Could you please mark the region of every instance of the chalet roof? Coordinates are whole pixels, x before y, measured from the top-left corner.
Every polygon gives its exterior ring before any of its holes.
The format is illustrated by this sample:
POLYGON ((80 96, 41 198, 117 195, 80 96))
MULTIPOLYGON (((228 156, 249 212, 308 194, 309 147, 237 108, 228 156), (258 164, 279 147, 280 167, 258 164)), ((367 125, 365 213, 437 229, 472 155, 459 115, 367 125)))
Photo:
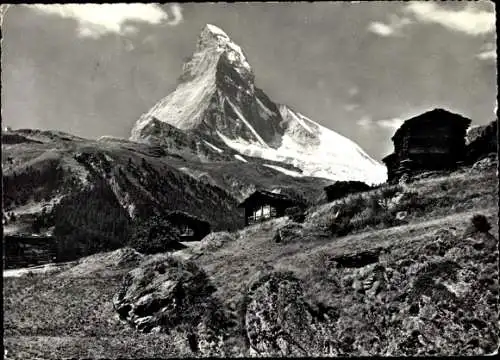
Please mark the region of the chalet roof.
POLYGON ((369 188, 370 186, 363 182, 359 181, 337 181, 332 184, 328 185, 324 187, 325 190, 329 189, 338 188, 342 188, 347 187, 345 188, 354 187, 365 188, 369 188))
POLYGON ((174 210, 176 211, 171 211, 166 214, 165 218, 168 220, 175 222, 183 222, 189 224, 198 224, 209 225, 209 222, 190 214, 179 210, 174 210))
POLYGON ((397 156, 397 154, 396 153, 392 153, 388 155, 382 159, 382 162, 387 163, 393 161, 397 156))
POLYGON ((436 108, 411 118, 405 121, 395 133, 391 140, 394 140, 399 137, 405 132, 412 129, 415 126, 419 126, 422 121, 443 122, 450 125, 454 126, 467 128, 470 124, 471 120, 459 114, 457 114, 441 108, 436 108))
POLYGON ((296 200, 290 197, 285 195, 264 190, 257 190, 249 196, 242 202, 238 206, 239 208, 244 207, 248 204, 255 202, 259 200, 265 200, 270 201, 274 203, 280 203, 292 205, 297 205, 301 204, 301 201, 296 200))

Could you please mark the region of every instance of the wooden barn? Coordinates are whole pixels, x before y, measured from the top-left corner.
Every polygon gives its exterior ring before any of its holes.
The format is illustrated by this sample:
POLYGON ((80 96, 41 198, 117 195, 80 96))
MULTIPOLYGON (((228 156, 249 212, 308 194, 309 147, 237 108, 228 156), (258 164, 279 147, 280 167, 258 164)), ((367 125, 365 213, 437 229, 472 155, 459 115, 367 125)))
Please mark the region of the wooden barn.
POLYGON ((324 188, 327 198, 328 202, 330 202, 344 197, 349 194, 357 193, 367 191, 371 189, 371 187, 363 182, 357 181, 338 181, 333 184, 329 185, 324 188))
POLYGON ((285 215, 285 209, 298 206, 302 208, 306 205, 300 201, 282 194, 272 192, 263 190, 257 190, 248 197, 241 203, 237 207, 245 209, 245 225, 249 225, 267 220, 271 218, 281 217, 285 215))
POLYGON ((471 120, 462 116, 443 109, 434 109, 405 121, 392 138, 394 145, 394 152, 383 159, 388 171, 388 182, 395 182, 405 173, 412 174, 432 170, 445 170, 454 169, 465 160, 466 153, 465 136, 471 120))
POLYGON ((165 217, 169 222, 173 225, 178 228, 181 234, 181 241, 198 241, 200 240, 210 233, 211 230, 210 223, 197 217, 181 211, 173 211, 168 213, 165 217))
POLYGON ((26 267, 50 263, 56 261, 57 251, 56 241, 54 237, 50 236, 24 235, 20 234, 14 234, 10 235, 4 235, 4 251, 3 256, 4 264, 4 268, 8 269, 26 267))

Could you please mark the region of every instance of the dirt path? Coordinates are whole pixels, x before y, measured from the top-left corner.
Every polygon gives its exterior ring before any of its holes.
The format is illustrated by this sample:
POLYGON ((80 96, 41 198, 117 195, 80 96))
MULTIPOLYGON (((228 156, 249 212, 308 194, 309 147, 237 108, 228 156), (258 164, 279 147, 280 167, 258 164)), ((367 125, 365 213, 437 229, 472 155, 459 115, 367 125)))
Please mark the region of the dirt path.
POLYGON ((64 268, 72 265, 72 263, 60 263, 56 264, 48 264, 30 267, 24 268, 4 270, 3 273, 4 278, 24 276, 31 272, 35 274, 46 273, 57 271, 64 269, 64 268))

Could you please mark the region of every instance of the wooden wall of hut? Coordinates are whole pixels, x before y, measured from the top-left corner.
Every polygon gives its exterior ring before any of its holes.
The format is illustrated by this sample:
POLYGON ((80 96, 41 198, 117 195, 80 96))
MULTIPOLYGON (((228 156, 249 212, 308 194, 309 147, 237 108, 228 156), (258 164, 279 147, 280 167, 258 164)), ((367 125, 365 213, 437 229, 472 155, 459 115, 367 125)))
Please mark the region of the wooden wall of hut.
POLYGON ((51 263, 57 261, 57 248, 55 238, 38 236, 6 235, 8 236, 4 236, 4 255, 3 253, 4 268, 9 269, 26 267, 51 263))

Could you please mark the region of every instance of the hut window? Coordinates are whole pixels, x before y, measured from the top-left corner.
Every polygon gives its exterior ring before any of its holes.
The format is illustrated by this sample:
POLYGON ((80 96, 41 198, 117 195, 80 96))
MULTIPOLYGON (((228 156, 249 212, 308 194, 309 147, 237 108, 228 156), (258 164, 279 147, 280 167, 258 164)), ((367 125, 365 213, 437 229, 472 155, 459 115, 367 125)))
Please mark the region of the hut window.
POLYGON ((194 235, 194 231, 189 226, 185 225, 183 225, 180 230, 181 230, 181 236, 192 236, 194 235))
POLYGON ((252 217, 251 215, 249 219, 251 221, 249 222, 258 221, 276 216, 276 209, 273 207, 269 205, 264 205, 253 211, 252 217))
POLYGON ((271 213, 271 207, 269 205, 265 205, 267 206, 264 206, 262 212, 263 210, 262 216, 265 218, 269 218, 271 213))

